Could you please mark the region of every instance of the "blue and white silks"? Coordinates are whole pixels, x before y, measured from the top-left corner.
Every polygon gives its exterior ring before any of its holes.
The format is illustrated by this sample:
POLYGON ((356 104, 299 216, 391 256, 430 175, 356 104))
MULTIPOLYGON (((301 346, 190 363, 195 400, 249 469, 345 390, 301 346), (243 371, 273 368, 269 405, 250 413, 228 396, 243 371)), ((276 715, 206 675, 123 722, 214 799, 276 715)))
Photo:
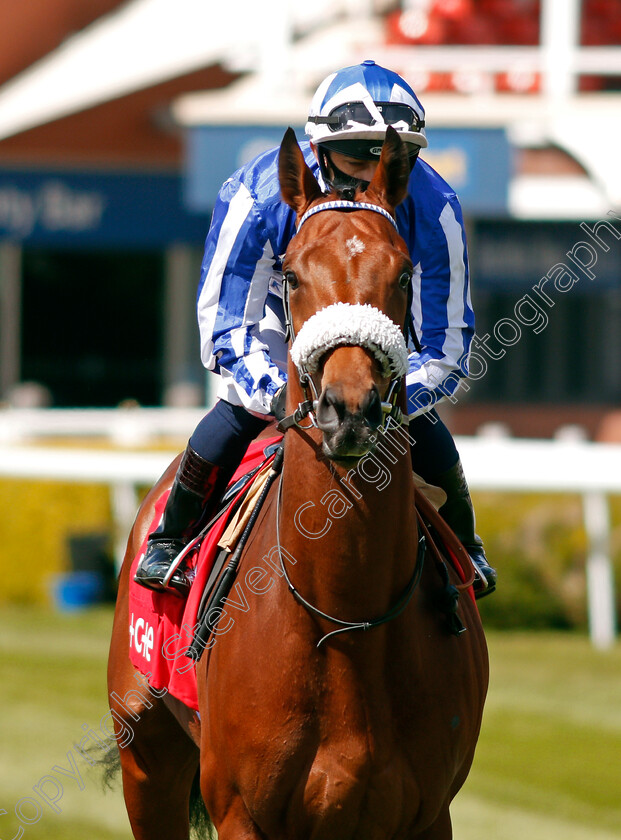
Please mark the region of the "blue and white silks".
MULTIPOLYGON (((282 312, 281 258, 295 232, 295 214, 280 198, 277 167, 278 148, 261 154, 226 181, 218 195, 205 248, 197 301, 203 365, 221 375, 217 396, 259 415, 268 415, 271 398, 286 379, 286 350, 282 312)), ((423 352, 410 352, 406 379, 409 417, 417 416, 446 398, 456 399, 454 394, 467 370, 468 353, 474 330, 474 317, 470 297, 466 241, 461 210, 456 194, 430 166, 419 158, 410 176, 409 195, 397 209, 397 224, 414 264, 412 314, 423 352)), ((308 142, 301 145, 307 163, 319 178, 318 166, 308 142)))

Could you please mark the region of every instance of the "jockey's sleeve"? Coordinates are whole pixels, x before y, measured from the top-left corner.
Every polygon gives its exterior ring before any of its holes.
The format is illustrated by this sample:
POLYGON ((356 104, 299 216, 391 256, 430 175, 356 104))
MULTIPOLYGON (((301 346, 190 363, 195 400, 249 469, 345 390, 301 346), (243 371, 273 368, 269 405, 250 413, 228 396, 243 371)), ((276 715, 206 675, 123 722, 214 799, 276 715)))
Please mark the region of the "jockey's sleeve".
POLYGON ((257 327, 264 313, 269 281, 274 269, 275 256, 260 208, 245 184, 231 177, 223 186, 217 199, 206 243, 197 300, 197 310, 201 341, 201 359, 207 369, 217 371, 224 369, 233 375, 239 396, 246 408, 260 414, 268 414, 271 398, 285 380, 269 357, 267 345, 261 338, 257 327))
POLYGON ((442 202, 433 201, 421 212, 417 206, 415 226, 416 230, 416 244, 413 253, 415 265, 412 307, 413 320, 422 348, 422 353, 412 352, 409 358, 409 371, 406 377, 408 414, 411 418, 428 410, 442 400, 449 399, 456 404, 458 398, 456 392, 459 387, 469 389, 463 381, 468 375, 468 354, 474 331, 474 316, 470 296, 467 245, 461 209, 456 194, 442 196, 442 202))

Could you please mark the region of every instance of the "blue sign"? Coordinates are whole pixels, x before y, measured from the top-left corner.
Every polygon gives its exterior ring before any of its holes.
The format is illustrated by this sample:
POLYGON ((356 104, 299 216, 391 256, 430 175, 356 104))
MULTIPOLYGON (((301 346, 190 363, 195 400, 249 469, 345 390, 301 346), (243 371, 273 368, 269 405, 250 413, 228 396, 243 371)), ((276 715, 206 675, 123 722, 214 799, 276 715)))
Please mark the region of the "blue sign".
MULTIPOLYGON (((511 173, 511 151, 504 129, 438 129, 428 131, 429 147, 421 155, 456 190, 466 213, 493 216, 506 216, 508 188, 511 173)), ((287 126, 229 126, 203 126, 189 130, 187 138, 186 171, 186 201, 190 209, 203 212, 212 209, 218 191, 224 181, 237 169, 261 152, 279 145, 287 126)), ((304 129, 299 126, 295 128, 298 141, 305 139, 304 129)))
POLYGON ((468 129, 432 129, 427 132, 429 147, 420 154, 457 192, 465 212, 475 215, 496 216, 508 216, 508 188, 513 173, 512 150, 503 129, 468 129))
POLYGON ((559 290, 557 281, 557 291, 572 289, 572 294, 590 294, 621 287, 621 242, 616 241, 613 227, 618 225, 619 220, 613 216, 600 221, 599 235, 594 235, 595 225, 590 223, 547 221, 532 222, 528 221, 512 222, 501 220, 488 220, 476 222, 473 241, 477 244, 470 252, 470 265, 477 289, 508 292, 518 296, 531 289, 550 273, 549 289, 554 289, 557 267, 564 264, 566 271, 564 280, 568 288, 559 290))
POLYGON ((176 242, 203 244, 207 232, 209 220, 207 216, 189 213, 182 200, 182 178, 173 174, 151 173, 118 173, 64 170, 6 170, 0 170, 0 238, 40 245, 91 247, 159 247, 176 242))
MULTIPOLYGON (((194 211, 213 209, 216 196, 224 181, 239 168, 264 151, 280 145, 287 126, 226 125, 228 126, 206 126, 190 129, 186 136, 186 182, 185 197, 188 207, 194 211)), ((305 139, 304 128, 297 125, 295 129, 298 141, 305 139)))

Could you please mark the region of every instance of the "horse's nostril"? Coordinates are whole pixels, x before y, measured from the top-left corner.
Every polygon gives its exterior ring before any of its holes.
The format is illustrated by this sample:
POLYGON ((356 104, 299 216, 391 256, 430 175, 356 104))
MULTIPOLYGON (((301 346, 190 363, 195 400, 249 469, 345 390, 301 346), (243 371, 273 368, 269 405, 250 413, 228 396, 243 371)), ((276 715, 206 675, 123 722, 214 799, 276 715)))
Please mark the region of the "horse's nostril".
POLYGON ((337 429, 343 418, 345 411, 345 406, 341 397, 332 389, 328 387, 322 393, 319 399, 317 407, 316 416, 319 427, 325 431, 332 431, 337 429))
POLYGON ((362 414, 366 422, 372 430, 376 430, 381 425, 382 419, 382 409, 381 400, 378 389, 375 386, 369 390, 364 399, 361 408, 362 414))
POLYGON ((329 386, 323 391, 318 401, 316 413, 317 423, 322 431, 332 433, 337 431, 345 421, 350 425, 358 423, 374 431, 382 424, 382 405, 378 389, 374 386, 367 391, 361 401, 357 410, 348 409, 340 390, 329 386))

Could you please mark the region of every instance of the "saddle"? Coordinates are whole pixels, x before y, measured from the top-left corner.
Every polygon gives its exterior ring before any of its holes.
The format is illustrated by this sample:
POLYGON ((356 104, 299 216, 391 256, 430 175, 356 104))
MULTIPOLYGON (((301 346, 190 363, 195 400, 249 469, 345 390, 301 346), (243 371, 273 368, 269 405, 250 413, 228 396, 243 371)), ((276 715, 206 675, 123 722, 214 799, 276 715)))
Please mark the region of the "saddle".
MULTIPOLYGON (((146 537, 131 566, 129 592, 129 651, 131 663, 146 677, 153 688, 164 689, 191 708, 198 709, 194 661, 187 653, 199 626, 198 617, 205 604, 205 599, 219 578, 223 567, 249 523, 257 493, 263 488, 282 435, 255 441, 250 445, 239 468, 234 475, 224 495, 218 512, 184 560, 188 576, 193 581, 188 599, 182 600, 164 591, 149 590, 133 582, 135 569, 146 548, 146 537)), ((157 501, 149 534, 160 520, 168 495, 168 490, 157 501)))

